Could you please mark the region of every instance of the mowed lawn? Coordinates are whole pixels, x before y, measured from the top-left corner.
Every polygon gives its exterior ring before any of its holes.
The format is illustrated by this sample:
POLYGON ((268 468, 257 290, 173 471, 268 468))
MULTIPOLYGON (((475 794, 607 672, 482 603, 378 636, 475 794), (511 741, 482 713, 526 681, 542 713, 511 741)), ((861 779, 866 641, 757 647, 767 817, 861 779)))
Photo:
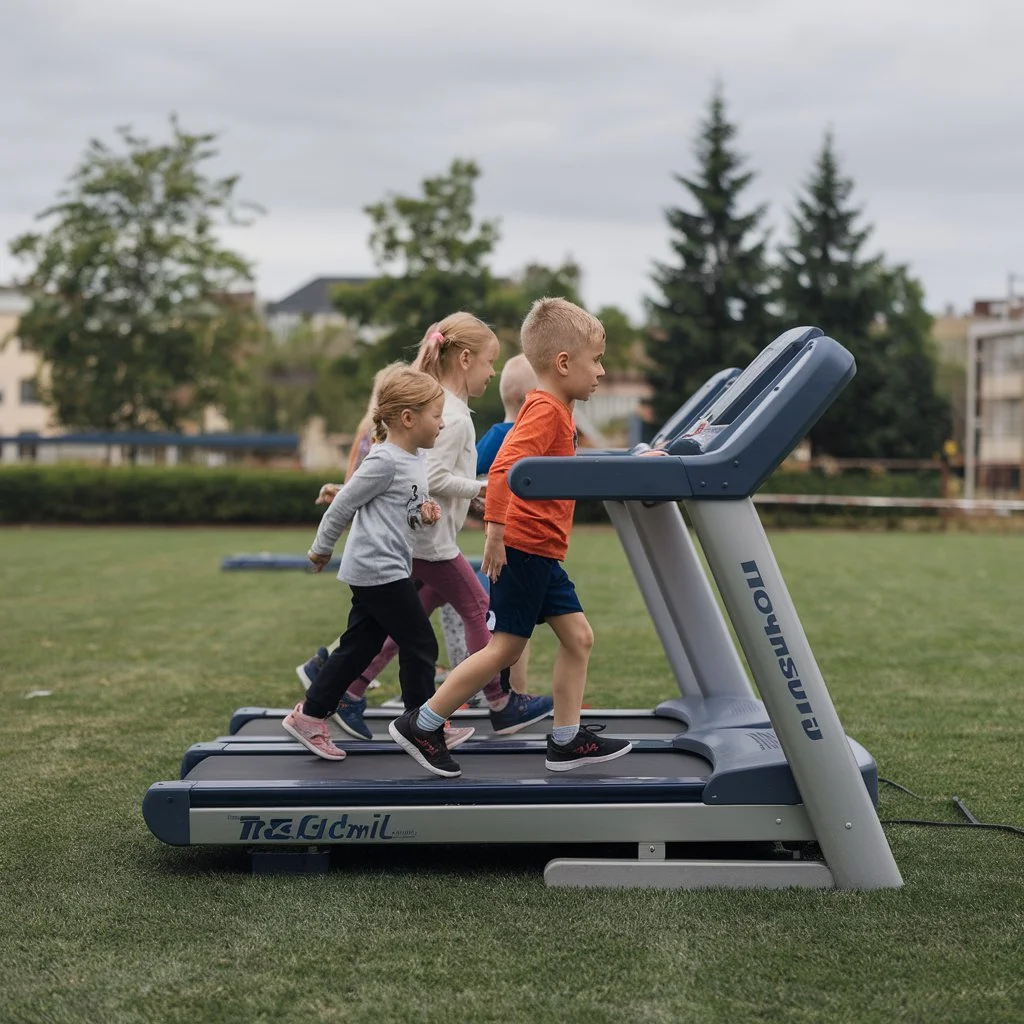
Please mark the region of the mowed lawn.
MULTIPOLYGON (((906 887, 885 893, 558 891, 542 884, 543 857, 529 851, 338 850, 328 876, 252 877, 241 849, 206 851, 165 847, 148 833, 139 806, 149 783, 175 778, 186 746, 224 733, 238 705, 289 705, 300 693, 293 666, 338 631, 348 608, 345 588, 327 575, 219 572, 223 555, 256 551, 305 552, 309 530, 7 529, 0 531, 0 811, 0 1022, 94 1022, 614 1022, 1019 1022, 1024 1020, 1024 837, 1000 832, 886 826, 906 887)), ((1021 601, 1024 537, 780 531, 771 539, 846 730, 873 751, 882 773, 928 798, 922 801, 883 787, 882 817, 958 820, 948 798, 958 794, 981 820, 1024 824, 1021 601)), ((613 532, 594 527, 577 531, 568 562, 597 635, 588 699, 595 705, 648 707, 673 693, 670 677, 613 532)), ((554 648, 546 636, 536 646, 531 675, 544 690, 554 648)), ((393 675, 374 698, 395 693, 393 675)))

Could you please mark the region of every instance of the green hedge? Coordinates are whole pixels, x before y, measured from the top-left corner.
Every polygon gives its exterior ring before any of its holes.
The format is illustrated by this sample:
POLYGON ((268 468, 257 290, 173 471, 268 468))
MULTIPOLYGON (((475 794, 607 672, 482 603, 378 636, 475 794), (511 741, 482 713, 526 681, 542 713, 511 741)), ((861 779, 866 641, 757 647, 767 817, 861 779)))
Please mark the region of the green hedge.
MULTIPOLYGON (((323 510, 312 502, 328 474, 312 474, 288 470, 176 468, 96 468, 66 465, 0 467, 0 523, 316 524, 323 510)), ((838 476, 780 471, 770 478, 763 491, 775 493, 809 493, 931 497, 940 495, 939 473, 889 474, 850 473, 838 476)), ((820 508, 791 506, 782 508, 762 507, 761 514, 767 525, 847 525, 856 520, 901 520, 909 513, 901 509, 820 508)), ((593 523, 608 521, 600 502, 579 502, 576 521, 593 523)))
POLYGON ((800 472, 779 470, 769 478, 761 489, 764 493, 787 494, 813 494, 900 497, 941 497, 941 473, 937 471, 878 473, 862 471, 853 471, 831 476, 818 471, 800 472))
POLYGON ((11 523, 286 524, 318 523, 323 509, 313 504, 326 475, 283 470, 213 469, 193 467, 159 468, 100 468, 58 465, 54 466, 8 467, 0 469, 0 523, 11 523))

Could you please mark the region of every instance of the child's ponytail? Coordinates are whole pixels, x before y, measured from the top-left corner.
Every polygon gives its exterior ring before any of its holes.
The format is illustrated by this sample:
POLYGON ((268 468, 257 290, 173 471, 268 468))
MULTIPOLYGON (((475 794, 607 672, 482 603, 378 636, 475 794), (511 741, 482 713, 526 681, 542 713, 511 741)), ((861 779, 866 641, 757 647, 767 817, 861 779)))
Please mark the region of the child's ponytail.
POLYGON ((439 382, 451 364, 452 358, 457 359, 460 349, 475 353, 485 349, 496 338, 490 328, 475 316, 466 312, 456 312, 429 327, 420 344, 413 368, 428 374, 439 382))
MULTIPOLYGON (((420 343, 418 354, 412 365, 414 369, 428 374, 438 380, 440 379, 442 370, 442 354, 445 349, 446 339, 442 331, 438 330, 439 324, 433 324, 427 331, 420 343)), ((448 349, 452 344, 448 342, 448 349)))
POLYGON ((375 409, 372 415, 373 430, 372 435, 373 441, 376 443, 384 442, 387 438, 388 431, 387 426, 380 413, 379 409, 375 409))

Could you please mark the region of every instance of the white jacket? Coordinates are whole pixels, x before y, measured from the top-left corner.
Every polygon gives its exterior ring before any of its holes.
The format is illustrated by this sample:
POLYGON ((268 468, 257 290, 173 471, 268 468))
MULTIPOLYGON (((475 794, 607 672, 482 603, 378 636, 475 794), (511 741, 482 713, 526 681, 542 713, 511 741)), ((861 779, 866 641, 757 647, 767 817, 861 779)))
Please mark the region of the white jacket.
POLYGON ((455 558, 460 552, 456 537, 466 519, 471 499, 479 493, 481 484, 475 477, 476 463, 475 432, 468 404, 446 388, 443 415, 444 425, 433 448, 426 451, 428 486, 430 496, 441 506, 442 518, 432 528, 415 531, 413 553, 415 558, 431 561, 445 561, 455 558))

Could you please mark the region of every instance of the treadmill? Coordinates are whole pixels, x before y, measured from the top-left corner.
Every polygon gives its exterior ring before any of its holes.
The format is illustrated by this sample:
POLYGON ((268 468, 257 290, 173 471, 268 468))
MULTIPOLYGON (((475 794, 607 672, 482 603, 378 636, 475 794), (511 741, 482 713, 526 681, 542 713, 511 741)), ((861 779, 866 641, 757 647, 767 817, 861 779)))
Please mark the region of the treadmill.
POLYGON ((870 889, 903 884, 877 817, 877 769, 868 751, 845 736, 750 496, 821 416, 856 371, 850 352, 816 328, 796 328, 781 335, 694 416, 684 415, 664 439, 668 456, 642 459, 638 450, 522 460, 510 471, 509 486, 524 499, 571 498, 606 501, 680 688, 673 717, 683 731, 638 739, 630 756, 555 776, 543 769, 544 740, 520 734, 508 741, 468 742, 458 749, 463 776, 450 781, 428 774, 403 752, 385 743, 358 743, 341 763, 283 750, 282 744, 225 739, 233 754, 194 757, 181 780, 153 784, 143 800, 143 817, 157 838, 174 845, 237 845, 262 850, 309 849, 332 845, 463 843, 631 844, 635 857, 557 857, 544 870, 549 885, 629 887, 830 887, 870 889), (682 519, 677 502, 683 501, 763 700, 756 702, 682 519), (676 855, 685 844, 738 843, 787 851, 788 857, 697 858, 676 855), (768 722, 743 723, 748 704, 765 710, 768 722), (793 856, 811 843, 822 859, 793 856))
MULTIPOLYGON (((636 526, 621 501, 605 501, 605 508, 618 534, 649 613, 663 645, 680 697, 664 701, 653 709, 582 709, 581 721, 605 723, 608 734, 633 740, 671 738, 693 726, 715 723, 723 727, 768 727, 770 719, 749 683, 688 531, 672 538, 679 573, 674 594, 680 606, 700 611, 676 615, 683 625, 677 630, 649 565, 646 550, 658 552, 669 546, 659 539, 661 527, 642 518, 636 526)), ((203 757, 244 751, 244 744, 286 744, 285 750, 303 753, 305 749, 280 727, 290 708, 239 707, 230 718, 227 736, 191 747, 182 761, 182 777, 203 757)), ((664 448, 695 425, 742 372, 731 367, 716 373, 681 406, 652 440, 651 445, 664 448)), ((403 711, 400 706, 369 706, 364 716, 376 742, 392 743, 387 725, 403 711)), ((453 715, 464 725, 478 725, 470 743, 510 741, 490 731, 486 708, 466 708, 453 715)), ((347 750, 364 750, 367 741, 356 739, 342 729, 331 716, 326 722, 333 742, 347 750)), ((551 725, 546 719, 514 734, 516 740, 546 737, 551 725)), ((682 518, 675 516, 669 524, 674 535, 682 518)))

